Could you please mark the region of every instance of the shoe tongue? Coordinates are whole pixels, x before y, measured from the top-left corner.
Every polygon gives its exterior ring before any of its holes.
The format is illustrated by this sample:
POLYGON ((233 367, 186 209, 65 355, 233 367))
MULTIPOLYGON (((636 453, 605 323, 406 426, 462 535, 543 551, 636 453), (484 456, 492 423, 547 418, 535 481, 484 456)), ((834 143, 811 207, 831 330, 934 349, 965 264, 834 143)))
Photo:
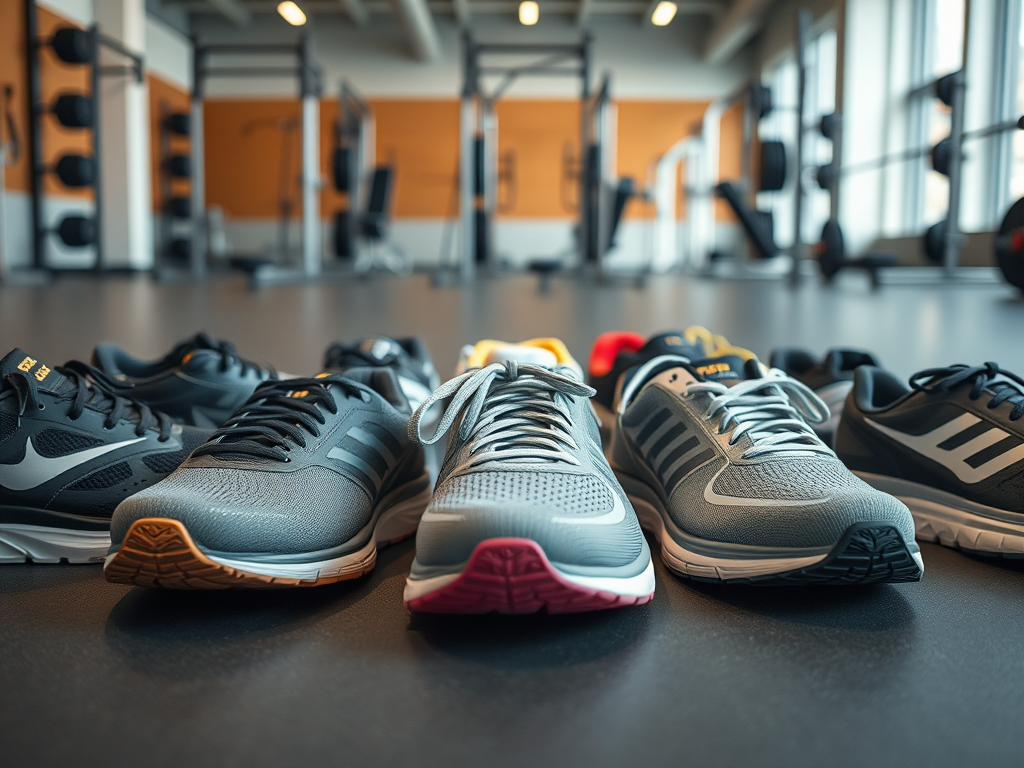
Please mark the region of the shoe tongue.
POLYGON ((358 347, 360 351, 385 364, 399 358, 405 352, 399 343, 392 339, 380 336, 368 337, 359 342, 358 347))
POLYGON ((496 363, 503 364, 513 359, 518 363, 530 364, 550 368, 558 367, 558 357, 549 350, 538 347, 527 345, 508 344, 496 346, 491 350, 484 364, 488 365, 496 363))
POLYGON ((692 359, 701 355, 701 351, 693 345, 688 344, 682 334, 678 332, 667 332, 651 337, 644 345, 639 354, 648 359, 655 356, 668 354, 681 356, 692 359))
POLYGON ((54 394, 59 394, 69 387, 70 383, 65 376, 55 371, 53 367, 26 353, 22 350, 16 348, 0 361, 0 378, 12 373, 23 373, 34 379, 39 389, 54 394))

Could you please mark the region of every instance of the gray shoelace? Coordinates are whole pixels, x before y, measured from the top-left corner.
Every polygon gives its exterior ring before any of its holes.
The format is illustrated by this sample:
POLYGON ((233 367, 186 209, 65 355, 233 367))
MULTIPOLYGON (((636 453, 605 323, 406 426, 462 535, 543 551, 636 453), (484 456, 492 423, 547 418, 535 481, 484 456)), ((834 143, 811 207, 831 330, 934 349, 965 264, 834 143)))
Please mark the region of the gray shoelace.
POLYGON ((427 446, 438 441, 451 427, 460 414, 464 414, 457 435, 460 444, 469 444, 470 459, 460 469, 492 461, 537 463, 564 462, 577 466, 581 462, 570 452, 579 448, 571 433, 573 425, 569 407, 574 398, 593 396, 593 389, 570 376, 542 367, 510 360, 503 364, 494 364, 457 376, 439 387, 415 412, 409 422, 409 438, 427 446), (426 437, 420 431, 422 417, 437 402, 451 397, 433 435, 426 437))

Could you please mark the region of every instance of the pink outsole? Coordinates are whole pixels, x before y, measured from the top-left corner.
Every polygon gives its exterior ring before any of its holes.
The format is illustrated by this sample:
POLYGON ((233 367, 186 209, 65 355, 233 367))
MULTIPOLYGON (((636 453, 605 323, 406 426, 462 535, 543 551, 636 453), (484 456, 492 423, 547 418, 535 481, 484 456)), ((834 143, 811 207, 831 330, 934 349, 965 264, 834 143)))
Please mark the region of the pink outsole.
POLYGON ((424 613, 479 614, 494 612, 509 614, 530 614, 546 609, 550 613, 569 613, 601 610, 645 603, 653 599, 653 592, 645 596, 623 596, 580 586, 564 579, 551 565, 540 546, 530 539, 503 538, 481 542, 475 549, 461 575, 453 581, 429 594, 406 602, 410 610, 424 613))

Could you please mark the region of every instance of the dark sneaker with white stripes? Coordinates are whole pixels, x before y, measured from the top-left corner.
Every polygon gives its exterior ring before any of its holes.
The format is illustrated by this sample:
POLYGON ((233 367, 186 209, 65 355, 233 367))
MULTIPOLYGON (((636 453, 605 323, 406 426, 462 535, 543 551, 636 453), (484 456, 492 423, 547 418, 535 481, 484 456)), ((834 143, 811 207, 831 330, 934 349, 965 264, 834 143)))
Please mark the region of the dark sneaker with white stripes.
POLYGON ((406 432, 411 410, 393 369, 350 369, 345 375, 324 373, 312 378, 264 382, 236 414, 166 480, 118 505, 112 524, 112 546, 103 571, 109 581, 146 586, 207 589, 312 586, 356 578, 374 569, 378 546, 412 536, 429 499, 429 483, 420 446, 411 442, 406 432))
POLYGON ((216 429, 243 404, 263 380, 289 377, 278 373, 272 367, 255 363, 241 357, 230 342, 214 339, 203 332, 178 344, 163 358, 153 361, 140 360, 112 344, 100 344, 93 351, 92 364, 107 375, 117 394, 138 400, 169 415, 174 421, 209 429, 216 429))
POLYGON ((918 539, 978 553, 1024 558, 1024 380, 991 362, 978 367, 959 365, 922 371, 910 378, 909 386, 890 373, 875 367, 858 367, 836 436, 836 452, 849 468, 873 486, 899 497, 913 512, 918 539))
POLYGON ((781 348, 773 351, 769 363, 769 368, 777 368, 806 385, 816 393, 828 407, 831 415, 824 423, 814 425, 815 432, 831 447, 834 443, 835 431, 840 419, 846 398, 853 385, 854 371, 864 365, 880 367, 878 360, 869 352, 858 350, 837 348, 828 350, 824 357, 819 359, 806 350, 793 348, 781 348))
POLYGON ((351 345, 340 343, 332 344, 324 353, 324 371, 342 372, 355 367, 388 367, 395 370, 402 389, 414 411, 439 386, 440 381, 425 344, 421 339, 414 337, 394 339, 382 336, 368 336, 351 345))
POLYGON ((154 485, 179 465, 211 432, 173 424, 167 415, 151 411, 148 406, 112 394, 104 375, 84 363, 72 362, 54 368, 16 348, 0 362, 0 563, 39 562, 101 562, 109 547, 110 520, 116 506, 129 495, 154 485))
POLYGON ((701 580, 766 584, 840 584, 920 580, 924 570, 911 516, 905 504, 854 477, 809 426, 828 417, 826 405, 806 386, 775 369, 766 373, 758 361, 728 355, 692 363, 684 358, 663 355, 625 373, 615 407, 616 419, 607 454, 643 525, 659 540, 665 565, 679 575, 701 580))

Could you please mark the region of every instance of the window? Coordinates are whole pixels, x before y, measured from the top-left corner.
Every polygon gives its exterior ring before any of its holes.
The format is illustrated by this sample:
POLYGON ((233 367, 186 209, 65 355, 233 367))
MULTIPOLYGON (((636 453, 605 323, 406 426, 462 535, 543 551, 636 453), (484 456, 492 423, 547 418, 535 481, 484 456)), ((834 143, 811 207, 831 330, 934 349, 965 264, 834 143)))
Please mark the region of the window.
MULTIPOLYGON (((1024 196, 1024 132, 1016 131, 1012 135, 1012 159, 1010 183, 1010 196, 1013 201, 1024 196)), ((1024 15, 1024 0, 1021 0, 1017 22, 1019 29, 1015 40, 1016 46, 1016 115, 1024 114, 1024 24, 1020 20, 1024 15)))

